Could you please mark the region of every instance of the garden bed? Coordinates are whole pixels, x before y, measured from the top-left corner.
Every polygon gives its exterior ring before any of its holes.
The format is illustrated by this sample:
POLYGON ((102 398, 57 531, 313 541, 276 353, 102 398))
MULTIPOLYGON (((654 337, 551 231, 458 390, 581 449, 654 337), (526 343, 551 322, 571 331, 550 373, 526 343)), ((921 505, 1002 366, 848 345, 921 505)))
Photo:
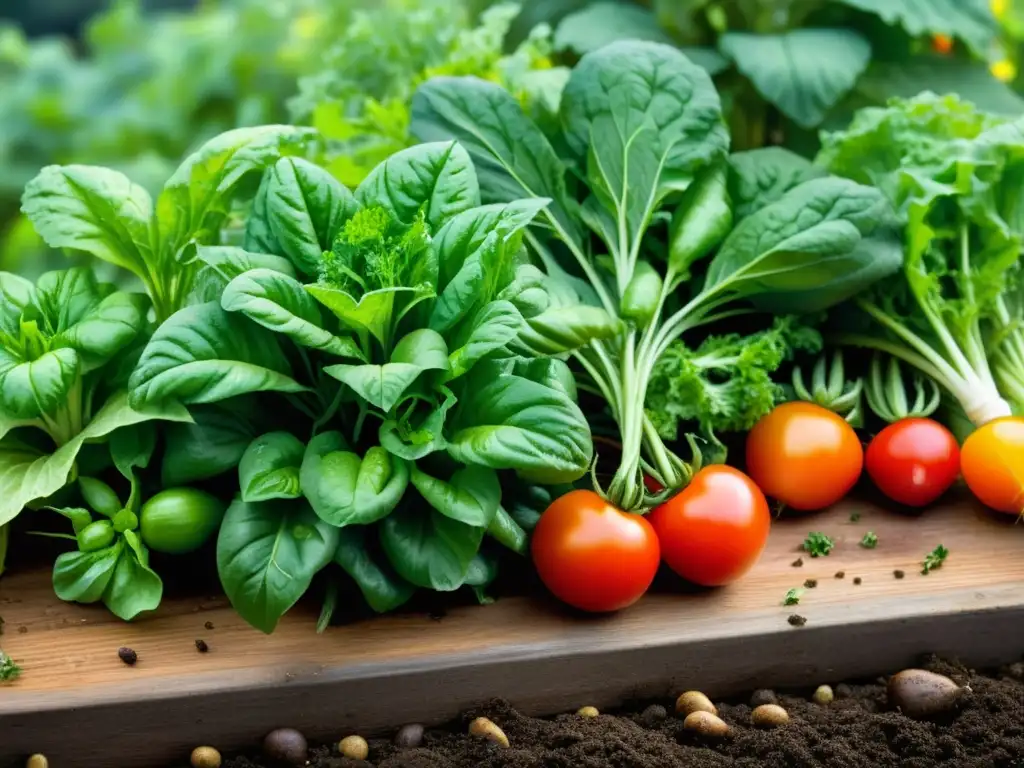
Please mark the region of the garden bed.
POLYGON ((315 634, 316 605, 300 606, 287 615, 273 636, 263 636, 244 623, 222 597, 167 599, 154 616, 127 625, 102 610, 61 603, 53 596, 48 572, 11 573, 0 580, 0 614, 5 620, 2 648, 24 668, 19 680, 0 689, 0 765, 42 750, 57 767, 95 766, 116 757, 124 768, 168 763, 207 742, 228 751, 249 746, 270 729, 287 724, 301 728, 313 740, 348 731, 372 733, 406 722, 442 723, 493 697, 503 696, 525 714, 552 714, 587 704, 604 707, 629 699, 664 696, 686 687, 720 697, 764 686, 787 687, 875 675, 911 664, 922 651, 957 657, 977 668, 1018 660, 1023 649, 1017 630, 1024 619, 1024 561, 1019 557, 1021 532, 1010 517, 992 515, 965 501, 950 501, 918 515, 897 514, 852 500, 822 514, 777 521, 760 564, 742 581, 719 591, 651 594, 627 611, 608 617, 576 616, 547 598, 507 598, 489 606, 456 608, 445 615, 403 614, 359 622, 315 634), (808 531, 822 531, 837 541, 830 556, 813 558, 798 551, 808 531), (922 559, 940 543, 950 551, 942 567, 921 576, 922 559), (117 655, 121 646, 135 649, 139 662, 129 667, 117 655), (804 588, 798 605, 782 605, 788 589, 804 588), (858 545, 867 530, 878 534, 875 549, 858 545))

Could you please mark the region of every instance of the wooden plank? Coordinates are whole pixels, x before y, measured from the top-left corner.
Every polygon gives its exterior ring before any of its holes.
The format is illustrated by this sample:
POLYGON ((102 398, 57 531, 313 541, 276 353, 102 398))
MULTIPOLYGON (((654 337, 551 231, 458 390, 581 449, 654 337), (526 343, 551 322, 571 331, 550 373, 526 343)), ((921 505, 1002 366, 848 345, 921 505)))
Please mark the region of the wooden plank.
POLYGON ((828 512, 776 522, 763 559, 744 581, 721 590, 649 596, 631 609, 611 617, 580 617, 543 598, 510 598, 490 606, 457 609, 438 622, 421 615, 390 616, 314 634, 315 607, 296 608, 269 637, 247 627, 222 599, 168 601, 155 616, 129 625, 112 618, 103 609, 63 604, 54 597, 46 573, 15 574, 0 580, 0 613, 7 621, 2 647, 25 669, 20 681, 0 688, 0 765, 39 749, 59 768, 109 764, 116 747, 118 766, 157 766, 180 758, 199 742, 229 750, 254 744, 267 731, 282 724, 300 727, 312 738, 331 738, 352 730, 369 732, 411 721, 438 723, 487 698, 501 695, 532 714, 545 714, 589 704, 606 707, 631 696, 656 696, 692 686, 718 696, 760 686, 801 686, 882 673, 912 662, 922 651, 955 655, 978 667, 1018 659, 1024 614, 1024 526, 956 500, 919 515, 901 515, 851 501, 828 512), (793 567, 801 541, 811 529, 833 535, 838 545, 828 558, 803 557, 804 567, 793 567), (926 576, 918 573, 925 554, 941 543, 951 550, 944 567, 926 576), (794 608, 780 605, 786 591, 811 577, 819 581, 794 608), (122 644, 138 650, 139 664, 129 669, 116 655, 122 644), (877 549, 864 549, 857 544, 868 529, 879 535, 877 549), (200 636, 210 644, 210 653, 197 654, 193 641, 200 636), (786 618, 796 611, 808 620, 797 629, 786 618))

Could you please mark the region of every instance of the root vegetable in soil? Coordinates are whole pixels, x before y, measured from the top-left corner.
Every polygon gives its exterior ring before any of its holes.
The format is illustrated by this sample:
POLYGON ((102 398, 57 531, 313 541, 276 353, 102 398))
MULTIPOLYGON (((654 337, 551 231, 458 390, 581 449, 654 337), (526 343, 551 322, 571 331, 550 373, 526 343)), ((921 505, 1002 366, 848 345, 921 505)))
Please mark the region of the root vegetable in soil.
MULTIPOLYGON (((705 738, 683 727, 683 717, 673 716, 673 701, 639 702, 613 714, 585 717, 572 713, 544 719, 527 717, 499 699, 465 713, 461 720, 440 729, 427 729, 418 748, 396 747, 393 733, 369 741, 368 760, 342 758, 336 744, 310 749, 310 768, 725 768, 734 766, 745 768, 1016 768, 1024 765, 1024 663, 1013 664, 989 676, 932 658, 921 667, 943 674, 967 688, 956 709, 931 720, 914 720, 889 708, 884 678, 870 684, 834 684, 834 699, 826 706, 813 701, 814 686, 793 694, 758 691, 753 697, 714 704, 729 730, 726 738, 705 738), (752 704, 777 703, 788 712, 788 723, 772 729, 756 728, 751 723, 752 704), (493 722, 508 736, 509 749, 468 733, 470 723, 481 716, 493 722)), ((225 760, 224 768, 277 768, 259 756, 240 756, 225 760)))

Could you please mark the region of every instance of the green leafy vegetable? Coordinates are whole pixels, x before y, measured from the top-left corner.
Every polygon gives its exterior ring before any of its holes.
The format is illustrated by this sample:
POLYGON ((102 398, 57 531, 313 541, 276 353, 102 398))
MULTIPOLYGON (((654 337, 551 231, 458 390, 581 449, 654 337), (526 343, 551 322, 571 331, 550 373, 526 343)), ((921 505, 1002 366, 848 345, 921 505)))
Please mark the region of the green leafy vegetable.
POLYGON ((940 568, 948 556, 949 550, 940 544, 926 556, 923 562, 921 574, 925 575, 938 568, 940 568))
POLYGON ((863 548, 874 549, 878 543, 878 537, 873 531, 869 531, 861 538, 860 544, 863 548))
POLYGON ((835 546, 834 540, 820 532, 810 532, 803 543, 803 549, 813 557, 827 556, 835 546))

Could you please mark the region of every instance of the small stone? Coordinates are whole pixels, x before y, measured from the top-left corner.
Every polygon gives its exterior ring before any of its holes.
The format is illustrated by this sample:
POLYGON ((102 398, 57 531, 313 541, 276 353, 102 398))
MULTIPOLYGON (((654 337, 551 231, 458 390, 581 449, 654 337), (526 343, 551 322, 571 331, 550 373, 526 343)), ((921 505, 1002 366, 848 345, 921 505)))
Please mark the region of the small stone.
POLYGON ((700 710, 688 714, 683 722, 683 729, 696 733, 701 736, 713 738, 722 738, 728 734, 728 725, 716 715, 706 711, 700 710))
POLYGON ((199 653, 206 653, 209 651, 209 647, 205 641, 201 639, 197 639, 195 642, 195 647, 199 653))
POLYGON ((220 768, 222 761, 222 757, 217 749, 207 746, 202 746, 194 749, 191 755, 191 764, 192 768, 220 768))
POLYGON ((475 736, 484 738, 494 743, 503 748, 509 748, 510 744, 508 738, 501 728, 487 718, 479 717, 472 721, 469 728, 469 733, 475 736))
POLYGON ((126 647, 122 647, 118 649, 118 657, 127 665, 132 666, 136 664, 138 660, 138 655, 133 649, 126 647))
POLYGON ((401 749, 410 749, 419 747, 423 740, 424 734, 424 726, 417 723, 408 724, 399 729, 394 739, 395 746, 401 749))
POLYGON ((831 704, 835 697, 833 689, 828 685, 820 685, 815 691, 813 695, 813 700, 818 704, 824 706, 831 704))
POLYGON ((855 577, 853 580, 853 584, 856 585, 861 585, 862 581, 861 577, 855 577))
POLYGON ((591 718, 597 717, 600 714, 596 707, 590 706, 584 706, 577 710, 576 714, 582 717, 591 718))
POLYGON ((26 762, 26 768, 49 768, 48 760, 44 754, 36 753, 29 757, 26 762))
POLYGON ((835 696, 842 699, 851 698, 853 695, 853 690, 848 684, 842 683, 835 687, 835 696))
POLYGON ((838 579, 844 579, 845 577, 845 572, 843 571, 837 571, 835 574, 835 578, 838 579))
POLYGON ((750 704, 751 708, 755 708, 767 704, 777 704, 777 696, 772 690, 766 689, 759 689, 754 692, 751 697, 750 704))
POLYGON ((687 691, 680 695, 677 699, 675 707, 677 714, 686 717, 694 712, 703 711, 717 716, 717 709, 706 695, 698 691, 687 691))
POLYGON ((1008 667, 1008 674, 1012 677, 1019 680, 1024 680, 1024 663, 1020 662, 1015 662, 1008 667))
POLYGON ((804 626, 807 622, 807 618, 797 614, 793 614, 788 617, 787 621, 790 625, 796 627, 800 627, 804 626))
POLYGON ((263 750, 265 755, 272 760, 291 766, 304 766, 308 758, 308 742, 302 733, 295 729, 289 728, 280 728, 268 733, 263 742, 263 750))
POLYGON ((896 579, 903 579, 905 575, 905 571, 897 569, 893 571, 893 574, 896 579))
POLYGON ((652 704, 645 708, 641 714, 641 718, 645 723, 654 724, 665 720, 668 716, 668 712, 665 706, 657 704, 652 704))
POLYGON ((344 757, 355 760, 366 760, 369 754, 369 746, 366 740, 362 737, 358 735, 350 735, 341 740, 338 745, 339 751, 344 757))
POLYGON ((807 579, 804 583, 804 588, 815 588, 818 583, 816 579, 807 579))
POLYGON ((789 722, 789 716, 785 709, 775 704, 766 704, 755 708, 751 714, 751 719, 754 725, 759 727, 772 728, 784 725, 789 722))

